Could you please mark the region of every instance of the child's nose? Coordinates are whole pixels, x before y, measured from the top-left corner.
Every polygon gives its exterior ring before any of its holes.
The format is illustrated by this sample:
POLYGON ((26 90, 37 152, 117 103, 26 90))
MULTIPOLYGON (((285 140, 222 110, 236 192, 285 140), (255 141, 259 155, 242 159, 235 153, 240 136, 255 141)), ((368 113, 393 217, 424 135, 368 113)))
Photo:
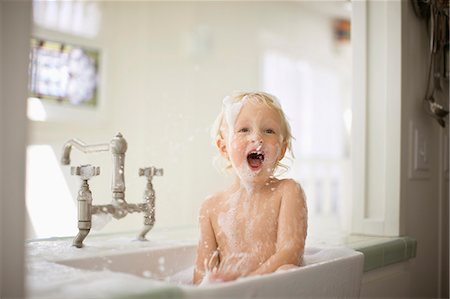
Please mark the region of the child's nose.
POLYGON ((260 134, 253 134, 252 137, 252 143, 261 144, 263 143, 262 135, 260 134))

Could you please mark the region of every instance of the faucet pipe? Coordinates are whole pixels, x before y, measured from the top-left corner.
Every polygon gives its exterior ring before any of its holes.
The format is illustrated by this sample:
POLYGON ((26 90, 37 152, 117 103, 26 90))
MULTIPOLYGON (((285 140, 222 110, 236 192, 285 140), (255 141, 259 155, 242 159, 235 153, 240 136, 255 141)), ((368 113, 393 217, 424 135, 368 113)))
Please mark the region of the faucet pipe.
POLYGON ((73 246, 79 248, 83 247, 83 242, 86 237, 89 233, 91 228, 92 222, 91 218, 92 212, 91 213, 92 205, 92 194, 89 187, 88 180, 95 176, 100 175, 100 168, 89 164, 71 168, 71 174, 74 175, 80 176, 82 183, 77 197, 78 209, 78 226, 79 232, 73 241, 73 246))
POLYGON ((144 226, 138 236, 138 239, 142 241, 147 240, 146 238, 146 234, 153 228, 155 221, 155 194, 151 180, 152 180, 152 176, 148 177, 147 187, 145 191, 144 192, 144 204, 147 208, 145 212, 144 213, 144 226))
POLYGON ((143 197, 144 201, 144 205, 148 208, 144 212, 144 226, 138 236, 138 240, 147 240, 145 236, 153 227, 155 222, 155 192, 153 187, 152 180, 154 176, 163 176, 163 169, 159 169, 154 167, 150 167, 144 168, 139 169, 139 176, 147 176, 147 184, 144 193, 143 197))
POLYGON ((127 142, 123 137, 121 133, 117 133, 111 141, 109 147, 112 154, 113 168, 111 188, 113 199, 119 206, 126 204, 125 197, 125 185, 124 172, 125 154, 127 150, 127 142))
POLYGON ((90 145, 85 144, 83 141, 75 138, 68 140, 63 147, 63 154, 60 162, 64 165, 70 165, 70 157, 72 146, 84 153, 91 153, 111 150, 112 156, 113 168, 111 185, 112 197, 115 204, 119 206, 126 205, 125 196, 125 187, 124 170, 125 154, 127 150, 127 143, 122 134, 118 132, 109 143, 90 145))
POLYGON ((144 212, 144 213, 148 210, 148 206, 144 203, 134 204, 126 203, 128 204, 120 206, 112 204, 100 205, 94 205, 92 206, 91 211, 92 215, 97 214, 110 214, 116 219, 120 219, 126 216, 127 214, 132 213, 137 213, 144 212))
POLYGON ((61 161, 62 165, 69 165, 70 163, 70 156, 72 147, 74 147, 84 153, 89 153, 105 151, 109 151, 110 144, 102 144, 88 145, 86 144, 82 141, 78 139, 74 138, 69 140, 64 144, 63 149, 63 155, 61 161))
POLYGON ((80 248, 83 246, 83 241, 89 233, 92 224, 91 217, 92 194, 89 188, 88 180, 84 178, 77 198, 78 206, 78 226, 79 232, 75 238, 74 237, 73 246, 80 248))

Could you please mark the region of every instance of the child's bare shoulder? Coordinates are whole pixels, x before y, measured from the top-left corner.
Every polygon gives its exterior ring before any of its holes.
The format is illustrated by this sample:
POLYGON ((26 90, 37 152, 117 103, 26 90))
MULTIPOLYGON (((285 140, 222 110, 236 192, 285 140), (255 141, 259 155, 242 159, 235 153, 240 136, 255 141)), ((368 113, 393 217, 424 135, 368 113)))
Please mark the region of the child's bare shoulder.
POLYGON ((299 182, 298 182, 293 179, 283 179, 278 182, 279 183, 279 187, 278 188, 281 192, 283 201, 284 200, 297 200, 304 201, 306 200, 304 192, 299 182))
POLYGON ((281 190, 286 191, 296 192, 303 193, 302 190, 302 188, 299 182, 298 182, 293 179, 282 179, 278 181, 279 186, 281 190))
POLYGON ((222 202, 224 195, 225 192, 217 192, 215 193, 210 195, 205 198, 201 205, 200 212, 202 213, 206 213, 211 210, 222 202))
POLYGON ((284 179, 279 181, 280 185, 280 189, 282 193, 281 197, 284 204, 288 207, 294 207, 301 208, 303 212, 302 213, 304 218, 306 218, 307 212, 306 201, 306 197, 304 192, 299 182, 292 179, 284 179))

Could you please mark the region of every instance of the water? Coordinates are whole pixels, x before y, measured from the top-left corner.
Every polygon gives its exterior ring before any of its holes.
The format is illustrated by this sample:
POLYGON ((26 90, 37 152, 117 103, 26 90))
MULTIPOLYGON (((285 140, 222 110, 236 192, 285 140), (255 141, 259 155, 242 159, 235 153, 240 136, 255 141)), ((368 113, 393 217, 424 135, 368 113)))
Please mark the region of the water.
MULTIPOLYGON (((112 215, 104 213, 100 213, 102 214, 96 214, 92 215, 92 229, 96 231, 98 231, 105 227, 112 219, 112 215)), ((107 210, 106 208, 102 208, 107 210)))

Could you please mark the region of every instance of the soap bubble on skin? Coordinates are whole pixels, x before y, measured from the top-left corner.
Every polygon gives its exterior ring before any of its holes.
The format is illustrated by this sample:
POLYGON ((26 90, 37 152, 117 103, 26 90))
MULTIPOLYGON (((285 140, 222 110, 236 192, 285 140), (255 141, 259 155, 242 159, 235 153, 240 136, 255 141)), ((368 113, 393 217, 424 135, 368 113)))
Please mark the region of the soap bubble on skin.
POLYGON ((249 196, 253 195, 254 187, 252 183, 252 179, 257 176, 258 173, 259 175, 260 170, 256 171, 252 171, 246 163, 244 163, 241 167, 237 168, 234 169, 236 169, 236 173, 238 176, 240 180, 241 185, 246 191, 249 196))
MULTIPOLYGON (((229 196, 227 200, 227 204, 229 205, 229 208, 227 213, 220 213, 218 216, 218 222, 221 228, 220 232, 223 232, 227 239, 233 239, 232 237, 234 233, 234 231, 233 227, 235 223, 234 222, 235 217, 236 219, 237 211, 237 207, 241 192, 239 190, 229 196)), ((236 244, 231 244, 232 246, 236 246, 236 244)))

